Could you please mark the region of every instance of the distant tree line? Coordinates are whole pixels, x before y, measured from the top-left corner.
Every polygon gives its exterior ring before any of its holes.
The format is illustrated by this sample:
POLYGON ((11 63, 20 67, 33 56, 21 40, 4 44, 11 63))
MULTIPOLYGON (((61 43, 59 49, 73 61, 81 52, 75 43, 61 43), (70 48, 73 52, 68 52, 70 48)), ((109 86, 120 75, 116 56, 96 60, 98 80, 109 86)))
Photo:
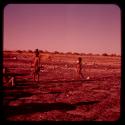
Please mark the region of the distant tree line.
MULTIPOLYGON (((64 52, 66 53, 57 51, 51 52, 50 52, 46 50, 39 50, 40 53, 46 53, 50 54, 48 53, 55 54, 66 54, 73 55, 77 55, 84 56, 82 55, 93 56, 115 56, 113 57, 117 56, 121 56, 120 55, 116 54, 115 53, 111 54, 104 53, 100 54, 86 53, 70 52, 64 52)), ((26 50, 28 51, 24 50, 16 50, 17 53, 26 53, 24 52, 32 53, 35 51, 33 50, 26 50)))

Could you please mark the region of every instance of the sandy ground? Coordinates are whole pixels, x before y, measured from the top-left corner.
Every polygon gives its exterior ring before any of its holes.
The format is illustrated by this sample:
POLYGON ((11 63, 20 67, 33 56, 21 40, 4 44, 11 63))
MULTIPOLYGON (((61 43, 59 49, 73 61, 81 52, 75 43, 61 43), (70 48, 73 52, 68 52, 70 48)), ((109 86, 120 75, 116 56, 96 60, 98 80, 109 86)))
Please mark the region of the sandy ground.
POLYGON ((30 67, 32 57, 30 56, 26 57, 16 54, 17 59, 5 56, 4 61, 4 66, 9 67, 11 73, 21 74, 16 77, 16 85, 13 87, 4 84, 4 93, 5 91, 4 98, 4 111, 6 120, 13 121, 114 121, 119 119, 120 115, 120 88, 121 84, 120 63, 120 57, 88 56, 83 56, 84 62, 84 66, 83 73, 86 78, 82 80, 78 80, 76 76, 76 64, 77 56, 69 56, 53 55, 51 58, 42 60, 41 58, 44 69, 40 73, 40 82, 38 83, 32 81, 32 70, 30 67), (90 78, 89 80, 85 80, 88 75, 90 78))

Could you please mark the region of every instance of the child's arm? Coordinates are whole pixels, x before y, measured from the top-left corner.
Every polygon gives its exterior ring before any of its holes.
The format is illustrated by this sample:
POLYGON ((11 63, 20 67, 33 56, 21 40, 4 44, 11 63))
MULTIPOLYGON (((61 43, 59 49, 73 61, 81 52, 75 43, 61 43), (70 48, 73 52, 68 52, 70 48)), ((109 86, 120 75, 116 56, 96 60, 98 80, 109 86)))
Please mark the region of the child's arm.
POLYGON ((41 67, 41 63, 40 58, 39 56, 39 67, 41 67))
POLYGON ((34 56, 33 59, 31 63, 31 67, 34 67, 36 60, 34 56))

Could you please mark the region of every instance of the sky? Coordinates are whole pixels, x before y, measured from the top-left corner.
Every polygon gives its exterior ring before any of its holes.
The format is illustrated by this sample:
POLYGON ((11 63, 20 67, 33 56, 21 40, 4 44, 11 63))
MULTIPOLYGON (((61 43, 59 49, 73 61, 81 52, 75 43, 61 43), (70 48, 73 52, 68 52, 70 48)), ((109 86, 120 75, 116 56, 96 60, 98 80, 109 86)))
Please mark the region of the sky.
POLYGON ((121 54, 121 13, 120 9, 117 5, 113 4, 8 4, 4 9, 4 14, 3 45, 3 50, 33 50, 37 48, 41 50, 46 50, 50 52, 56 51, 63 52, 67 52, 90 53, 112 53, 121 54))

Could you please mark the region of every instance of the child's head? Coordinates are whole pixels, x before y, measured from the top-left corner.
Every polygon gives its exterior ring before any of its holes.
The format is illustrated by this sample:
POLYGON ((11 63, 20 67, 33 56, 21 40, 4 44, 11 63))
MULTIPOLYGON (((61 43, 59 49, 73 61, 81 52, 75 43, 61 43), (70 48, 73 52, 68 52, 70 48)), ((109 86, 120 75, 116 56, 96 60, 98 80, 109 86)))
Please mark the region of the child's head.
POLYGON ((78 59, 80 63, 82 60, 82 58, 80 57, 78 59))
POLYGON ((35 55, 35 56, 39 56, 39 50, 37 49, 34 51, 35 55))

